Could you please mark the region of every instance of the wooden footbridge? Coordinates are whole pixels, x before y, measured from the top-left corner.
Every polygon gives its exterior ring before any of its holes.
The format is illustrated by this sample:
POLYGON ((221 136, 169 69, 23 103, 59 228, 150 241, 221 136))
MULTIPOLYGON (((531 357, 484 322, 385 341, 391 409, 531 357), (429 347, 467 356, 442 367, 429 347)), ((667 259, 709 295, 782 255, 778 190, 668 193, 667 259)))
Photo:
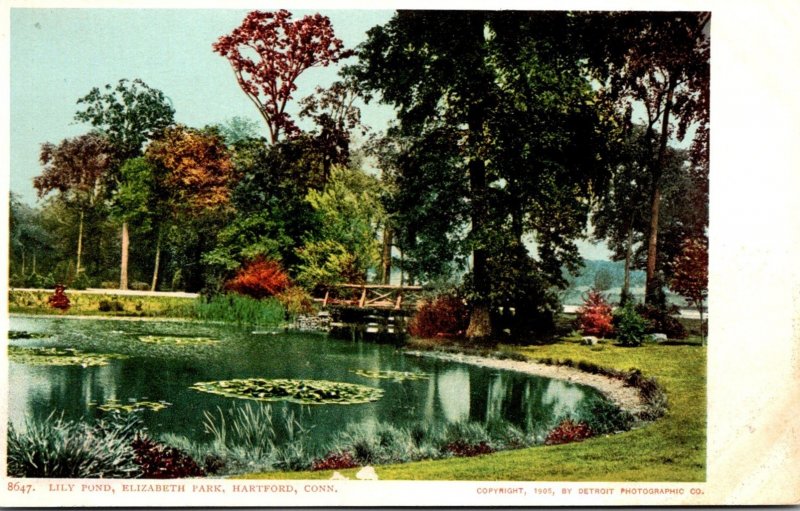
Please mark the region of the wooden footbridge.
POLYGON ((362 309, 388 309, 401 310, 405 304, 414 303, 409 300, 410 296, 420 292, 423 288, 419 286, 404 286, 369 284, 339 284, 327 287, 324 296, 321 300, 323 308, 334 305, 362 309))

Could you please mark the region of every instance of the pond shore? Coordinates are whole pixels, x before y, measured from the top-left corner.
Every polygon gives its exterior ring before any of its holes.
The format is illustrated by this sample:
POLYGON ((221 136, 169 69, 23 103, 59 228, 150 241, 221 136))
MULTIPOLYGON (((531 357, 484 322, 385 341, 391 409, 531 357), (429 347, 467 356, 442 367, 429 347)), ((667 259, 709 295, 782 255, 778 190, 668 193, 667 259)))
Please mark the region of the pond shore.
POLYGON ((577 384, 590 386, 596 389, 622 409, 629 412, 635 416, 647 409, 647 405, 636 388, 627 385, 621 380, 602 375, 588 373, 572 367, 557 365, 550 365, 529 361, 522 361, 492 358, 458 353, 448 353, 433 351, 427 351, 409 350, 404 353, 412 356, 436 358, 440 360, 450 361, 509 371, 562 380, 577 384))

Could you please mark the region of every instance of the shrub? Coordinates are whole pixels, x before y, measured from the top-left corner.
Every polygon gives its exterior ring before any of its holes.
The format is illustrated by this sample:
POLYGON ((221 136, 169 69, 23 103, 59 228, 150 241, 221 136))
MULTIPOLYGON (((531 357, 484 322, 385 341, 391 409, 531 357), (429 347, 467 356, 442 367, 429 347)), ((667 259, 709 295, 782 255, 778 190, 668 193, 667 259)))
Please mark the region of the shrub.
POLYGON ((464 457, 469 457, 493 453, 494 449, 486 442, 480 442, 476 444, 471 444, 461 440, 457 440, 450 443, 445 446, 445 450, 451 453, 455 456, 464 457))
POLYGON ((129 286, 130 290, 143 291, 149 291, 151 286, 144 282, 135 281, 137 282, 132 282, 129 286))
POLYGON ((290 316, 294 317, 305 314, 309 314, 313 312, 313 299, 309 293, 299 286, 293 286, 288 288, 278 295, 276 297, 284 307, 286 311, 290 316))
POLYGON ((687 334, 685 329, 681 323, 673 316, 679 312, 677 307, 673 307, 669 309, 664 309, 645 304, 641 304, 636 307, 636 312, 640 315, 647 321, 648 325, 646 333, 665 333, 669 339, 684 339, 687 334))
POLYGON ((80 272, 71 282, 71 288, 79 290, 84 290, 87 288, 92 286, 92 281, 90 277, 84 272, 80 272))
POLYGON ((581 422, 585 422, 590 429, 595 434, 606 434, 630 430, 633 425, 635 419, 630 413, 621 409, 612 402, 605 400, 597 400, 580 412, 581 422))
POLYGON ((83 478, 129 478, 138 476, 139 470, 131 443, 141 422, 135 414, 123 417, 115 416, 109 421, 100 421, 93 426, 82 422, 66 421, 51 414, 45 421, 27 420, 25 432, 19 432, 9 423, 7 451, 8 458, 8 475, 14 477, 83 478))
POLYGON ((640 346, 643 340, 648 325, 646 320, 638 314, 632 304, 629 301, 625 306, 617 310, 614 315, 614 323, 616 330, 616 335, 618 340, 622 345, 629 346, 640 346))
POLYGON ((277 261, 263 259, 262 257, 248 263, 237 272, 236 276, 225 284, 225 289, 231 291, 257 299, 271 297, 279 294, 290 286, 290 280, 277 261))
POLYGON ((329 453, 323 458, 314 460, 310 469, 315 471, 322 470, 333 470, 353 468, 358 466, 350 452, 345 451, 343 452, 333 452, 329 453))
POLYGON ((101 299, 98 304, 98 310, 102 312, 122 312, 125 310, 123 304, 119 301, 115 299, 108 300, 106 299, 101 299))
POLYGON ((55 289, 54 294, 48 298, 48 303, 52 308, 56 308, 62 310, 66 310, 70 308, 70 302, 69 298, 65 294, 63 285, 57 285, 55 289))
POLYGON ((446 294, 424 302, 409 322, 408 327, 409 334, 415 337, 429 338, 438 337, 462 337, 469 323, 469 314, 466 306, 461 298, 453 294, 446 294))
POLYGON ((605 337, 613 332, 613 319, 611 307, 600 292, 595 290, 590 290, 584 300, 583 306, 577 310, 579 327, 584 335, 590 335, 600 337, 605 337))
POLYGON ((555 445, 581 441, 592 436, 593 432, 586 422, 576 422, 571 419, 565 419, 555 428, 549 433, 545 441, 545 445, 555 445))
POLYGON ((136 454, 135 461, 141 468, 141 477, 149 479, 166 479, 205 476, 204 472, 191 457, 182 451, 173 447, 168 447, 155 442, 147 437, 137 436, 131 445, 136 454))

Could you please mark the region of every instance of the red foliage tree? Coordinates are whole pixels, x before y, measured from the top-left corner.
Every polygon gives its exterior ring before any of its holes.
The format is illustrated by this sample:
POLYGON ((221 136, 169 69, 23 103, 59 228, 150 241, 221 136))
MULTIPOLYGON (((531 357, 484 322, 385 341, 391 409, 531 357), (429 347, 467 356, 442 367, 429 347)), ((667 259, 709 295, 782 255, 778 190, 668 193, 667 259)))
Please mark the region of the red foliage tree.
POLYGON ((703 322, 703 313, 704 301, 707 295, 708 279, 708 248, 706 239, 687 239, 683 241, 680 255, 673 261, 673 275, 669 285, 670 289, 685 297, 687 301, 696 307, 700 315, 701 325, 701 341, 704 345, 703 322))
POLYGON ((469 313, 463 300, 455 295, 441 295, 432 300, 427 300, 419 309, 409 323, 408 330, 410 335, 421 338, 450 337, 463 336, 465 331, 469 324, 469 313))
POLYGON ((54 294, 48 298, 48 303, 51 307, 59 309, 63 311, 69 309, 71 305, 69 299, 65 293, 65 287, 59 284, 55 288, 54 294))
POLYGON ((246 16, 241 25, 227 35, 221 36, 213 46, 213 50, 229 60, 241 88, 257 107, 268 127, 271 141, 276 143, 281 132, 291 135, 299 130, 285 110, 287 104, 296 88, 295 81, 302 72, 311 67, 327 66, 351 55, 352 51, 343 51, 343 41, 335 37, 329 18, 318 14, 306 16, 296 21, 291 20, 292 14, 284 9, 275 12, 253 11, 246 16))
POLYGON ((277 295, 286 289, 291 285, 290 280, 278 262, 259 258, 241 268, 235 277, 227 282, 225 286, 227 290, 258 299, 277 295))
POLYGON ((596 290, 590 290, 584 301, 583 305, 578 311, 578 320, 580 328, 584 335, 592 335, 600 337, 605 337, 613 332, 613 321, 612 308, 605 300, 602 294, 596 290))

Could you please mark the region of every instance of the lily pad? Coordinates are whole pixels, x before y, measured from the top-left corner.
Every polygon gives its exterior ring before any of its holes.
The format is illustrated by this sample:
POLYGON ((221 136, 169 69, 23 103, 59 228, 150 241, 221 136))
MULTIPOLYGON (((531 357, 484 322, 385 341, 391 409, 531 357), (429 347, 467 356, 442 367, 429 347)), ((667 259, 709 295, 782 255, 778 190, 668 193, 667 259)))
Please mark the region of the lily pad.
POLYGON ((408 381, 428 379, 432 376, 428 373, 416 372, 386 370, 372 370, 358 369, 351 372, 363 377, 375 379, 390 379, 396 381, 408 381))
POLYGON ((204 337, 190 337, 168 336, 151 336, 143 336, 139 337, 140 341, 150 344, 185 346, 204 346, 213 345, 218 343, 221 341, 215 339, 204 337))
POLYGON ((269 379, 253 378, 194 383, 191 389, 231 397, 264 401, 272 401, 283 400, 303 404, 358 404, 376 401, 382 397, 384 391, 382 389, 349 383, 317 380, 269 379))
POLYGON ((101 405, 99 405, 95 402, 90 403, 90 406, 95 406, 99 409, 106 412, 113 411, 126 412, 128 413, 141 410, 150 410, 155 412, 160 411, 172 404, 165 401, 152 402, 154 401, 140 401, 134 400, 127 404, 123 404, 115 399, 111 399, 101 405))
POLYGON ((14 330, 10 330, 8 333, 8 340, 38 338, 47 337, 47 335, 43 333, 39 332, 18 331, 14 330))
POLYGON ((109 364, 110 360, 127 358, 125 355, 115 354, 83 353, 77 350, 70 348, 66 348, 62 349, 53 347, 28 347, 8 346, 9 359, 15 362, 32 365, 49 365, 56 366, 79 365, 83 367, 98 366, 104 366, 109 364))

